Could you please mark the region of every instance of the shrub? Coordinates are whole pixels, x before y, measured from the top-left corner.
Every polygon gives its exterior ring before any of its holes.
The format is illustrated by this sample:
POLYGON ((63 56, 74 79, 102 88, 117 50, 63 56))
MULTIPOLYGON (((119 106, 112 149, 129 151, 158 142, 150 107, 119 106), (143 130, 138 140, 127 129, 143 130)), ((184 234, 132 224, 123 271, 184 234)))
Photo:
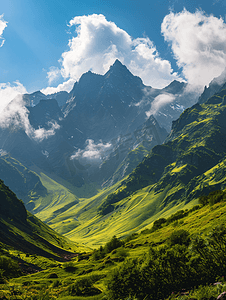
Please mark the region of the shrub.
POLYGON ((17 277, 21 275, 22 275, 22 273, 17 262, 10 258, 5 256, 0 256, 0 269, 3 277, 10 278, 17 277))
POLYGON ((128 253, 128 252, 125 248, 121 247, 117 249, 116 254, 117 257, 123 258, 127 257, 128 253))
POLYGON ((116 236, 113 236, 111 240, 107 243, 106 244, 104 248, 104 249, 106 253, 110 253, 111 251, 120 247, 124 244, 124 242, 119 240, 116 236))
POLYGON ((172 246, 177 244, 181 245, 185 244, 184 245, 188 246, 190 242, 190 236, 188 231, 181 229, 182 230, 177 230, 173 231, 173 232, 170 236, 168 240, 169 245, 172 246))
POLYGON ((163 224, 167 223, 166 222, 166 219, 165 218, 161 218, 157 220, 153 223, 153 226, 151 230, 151 231, 155 231, 161 228, 163 224))
POLYGON ((76 296, 92 296, 97 295, 101 293, 101 291, 93 286, 92 280, 89 278, 81 278, 83 279, 78 279, 76 282, 69 286, 68 291, 69 295, 76 296))
POLYGON ((74 262, 67 262, 69 263, 65 263, 64 266, 64 270, 67 272, 71 272, 72 273, 76 271, 77 269, 76 265, 75 267, 73 263, 74 262))

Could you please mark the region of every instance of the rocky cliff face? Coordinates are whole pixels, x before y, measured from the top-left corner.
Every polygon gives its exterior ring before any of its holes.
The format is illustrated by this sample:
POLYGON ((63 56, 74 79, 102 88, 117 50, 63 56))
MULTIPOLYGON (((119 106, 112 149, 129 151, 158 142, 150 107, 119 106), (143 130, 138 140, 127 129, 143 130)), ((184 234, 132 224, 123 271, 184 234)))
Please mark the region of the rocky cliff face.
MULTIPOLYGON (((14 124, 0 130, 0 148, 5 150, 28 167, 34 164, 40 168, 50 173, 54 173, 70 182, 77 187, 81 186, 86 182, 95 182, 99 184, 112 183, 126 175, 138 164, 152 147, 163 142, 167 134, 171 129, 172 120, 176 119, 184 109, 197 100, 186 92, 186 84, 175 81, 165 88, 160 90, 145 86, 140 78, 132 74, 120 61, 116 60, 105 75, 100 75, 89 72, 83 74, 70 93, 63 92, 52 95, 44 95, 39 91, 32 94, 23 95, 23 113, 18 113, 13 120, 14 124), (134 158, 135 149, 140 154, 134 158)), ((10 106, 14 106, 14 101, 18 106, 18 100, 13 100, 7 109, 10 113, 10 106)))
POLYGON ((212 190, 225 188, 225 181, 226 129, 225 121, 226 113, 226 104, 225 100, 226 94, 226 90, 223 90, 210 98, 203 104, 197 104, 185 110, 178 120, 174 121, 171 134, 167 137, 163 145, 157 145, 152 150, 121 185, 118 191, 108 196, 101 208, 101 212, 105 214, 113 209, 113 204, 128 196, 142 188, 150 185, 153 192, 167 191, 162 202, 163 208, 168 202, 180 203, 184 201, 188 202, 202 194, 207 194, 212 190))

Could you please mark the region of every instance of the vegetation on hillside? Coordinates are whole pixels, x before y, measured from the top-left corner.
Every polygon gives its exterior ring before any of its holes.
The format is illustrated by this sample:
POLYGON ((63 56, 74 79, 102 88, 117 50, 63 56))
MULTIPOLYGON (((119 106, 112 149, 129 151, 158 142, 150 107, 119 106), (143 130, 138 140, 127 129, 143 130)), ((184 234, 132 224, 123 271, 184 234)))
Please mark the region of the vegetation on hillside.
POLYGON ((214 299, 226 289, 224 278, 226 271, 226 216, 225 212, 226 204, 226 190, 219 190, 206 196, 203 203, 203 197, 199 198, 200 204, 188 210, 180 210, 167 218, 161 218, 153 223, 152 227, 144 230, 140 233, 135 233, 120 241, 115 235, 104 246, 92 251, 76 253, 67 256, 66 261, 58 261, 53 258, 22 251, 1 242, 0 253, 0 297, 8 299, 116 299, 198 299, 214 299))
MULTIPOLYGON (((135 192, 147 186, 155 185, 152 188, 156 193, 167 188, 167 192, 162 202, 165 204, 173 200, 185 200, 188 202, 197 197, 203 193, 207 193, 217 188, 211 186, 211 184, 202 185, 197 189, 199 182, 198 177, 205 179, 206 172, 215 166, 226 167, 218 165, 224 160, 226 152, 226 128, 224 123, 226 112, 225 98, 226 94, 226 90, 222 90, 219 94, 213 96, 204 104, 196 104, 182 113, 179 119, 173 122, 172 130, 170 134, 163 145, 157 145, 152 150, 134 170, 127 179, 124 180, 116 191, 106 197, 106 198, 99 208, 99 214, 105 215, 115 209, 117 203, 126 197, 130 196, 135 192)), ((218 172, 219 180, 224 178, 223 172, 220 177, 218 172)))

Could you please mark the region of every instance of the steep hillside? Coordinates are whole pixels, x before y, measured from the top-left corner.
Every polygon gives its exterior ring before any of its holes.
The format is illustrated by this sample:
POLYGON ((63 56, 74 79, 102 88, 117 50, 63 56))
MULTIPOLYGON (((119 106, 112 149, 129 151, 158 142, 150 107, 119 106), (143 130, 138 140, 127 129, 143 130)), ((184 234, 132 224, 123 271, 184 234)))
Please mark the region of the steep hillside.
POLYGON ((226 135, 226 128, 224 120, 226 113, 225 97, 226 91, 224 90, 213 96, 204 104, 197 104, 184 111, 179 119, 173 123, 172 129, 171 133, 163 145, 160 145, 153 148, 150 154, 146 157, 123 183, 119 190, 113 195, 107 199, 103 207, 109 207, 120 200, 130 195, 141 188, 154 184, 151 190, 158 193, 166 188, 169 190, 163 200, 162 205, 166 205, 167 202, 181 200, 188 202, 197 197, 202 193, 208 192, 217 187, 223 187, 224 178, 223 174, 226 144, 225 133, 226 135), (216 174, 216 180, 215 184, 205 184, 205 178, 209 176, 212 168, 217 169, 216 174), (222 173, 220 176, 220 169, 222 173))
POLYGON ((27 205, 31 198, 32 197, 37 199, 37 198, 46 196, 47 190, 42 184, 38 176, 33 172, 28 169, 22 164, 17 160, 13 158, 6 153, 2 152, 0 159, 0 167, 1 177, 5 184, 27 205))
POLYGON ((9 251, 19 251, 23 253, 27 253, 60 261, 63 261, 63 257, 67 255, 72 255, 74 251, 80 251, 84 249, 82 246, 72 242, 53 231, 53 230, 27 211, 22 201, 18 199, 14 193, 0 180, 0 236, 1 252, 4 248, 7 254, 9 251))
POLYGON ((119 187, 115 191, 104 198, 96 211, 89 214, 89 210, 79 215, 78 221, 82 220, 82 224, 76 227, 65 235, 71 238, 85 241, 88 243, 98 243, 102 244, 106 239, 106 231, 110 236, 114 231, 118 236, 125 237, 128 233, 139 230, 146 226, 161 216, 166 217, 183 207, 187 208, 191 207, 197 202, 197 198, 202 194, 206 194, 213 190, 225 188, 226 184, 225 180, 226 164, 225 152, 226 146, 226 128, 225 124, 226 108, 225 101, 226 91, 224 90, 213 96, 205 104, 197 104, 184 111, 178 120, 173 123, 172 131, 163 145, 157 145, 151 151, 127 178, 119 183, 119 187))
MULTIPOLYGON (((0 296, 7 299, 21 298, 25 295, 27 299, 42 297, 46 299, 124 299, 133 296, 139 299, 149 298, 154 300, 159 299, 216 299, 225 289, 225 280, 222 276, 226 271, 225 256, 225 250, 226 230, 225 225, 226 217, 225 210, 226 190, 212 193, 201 199, 202 205, 197 205, 191 209, 180 210, 166 218, 161 217, 140 233, 135 233, 120 241, 116 236, 110 235, 106 243, 92 251, 73 257, 67 256, 72 261, 62 263, 52 258, 43 260, 37 255, 26 255, 21 252, 17 252, 22 270, 25 271, 21 261, 23 257, 28 267, 26 276, 21 276, 14 265, 14 276, 12 276, 12 264, 10 265, 11 269, 4 267, 0 276, 0 296), (31 274, 27 274, 32 270, 37 272, 31 274), (3 276, 8 276, 7 281, 3 276), (31 260, 35 265, 30 264, 31 260)), ((7 259, 1 255, 5 251, 0 250, 0 264, 7 259)))

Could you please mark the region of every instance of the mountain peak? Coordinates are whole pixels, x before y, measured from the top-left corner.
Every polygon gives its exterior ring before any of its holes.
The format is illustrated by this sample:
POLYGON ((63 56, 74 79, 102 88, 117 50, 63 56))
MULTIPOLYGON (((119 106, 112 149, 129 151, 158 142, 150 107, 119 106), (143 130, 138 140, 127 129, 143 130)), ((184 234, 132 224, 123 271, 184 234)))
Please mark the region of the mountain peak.
POLYGON ((126 83, 133 82, 132 85, 143 85, 142 81, 139 77, 135 76, 130 72, 126 66, 121 63, 117 58, 114 63, 110 68, 106 74, 104 75, 105 79, 115 80, 116 77, 117 79, 117 84, 121 85, 119 84, 122 82, 128 81, 126 83))
POLYGON ((127 70, 129 73, 129 71, 126 66, 121 63, 117 58, 114 63, 110 68, 109 71, 115 70, 119 71, 120 69, 123 70, 127 70))
POLYGON ((119 61, 121 60, 116 59, 113 65, 114 66, 123 66, 123 64, 119 61))
POLYGON ((187 84, 184 82, 180 82, 176 80, 173 80, 170 84, 163 89, 163 90, 169 92, 167 93, 171 93, 176 94, 182 92, 185 87, 187 84))

